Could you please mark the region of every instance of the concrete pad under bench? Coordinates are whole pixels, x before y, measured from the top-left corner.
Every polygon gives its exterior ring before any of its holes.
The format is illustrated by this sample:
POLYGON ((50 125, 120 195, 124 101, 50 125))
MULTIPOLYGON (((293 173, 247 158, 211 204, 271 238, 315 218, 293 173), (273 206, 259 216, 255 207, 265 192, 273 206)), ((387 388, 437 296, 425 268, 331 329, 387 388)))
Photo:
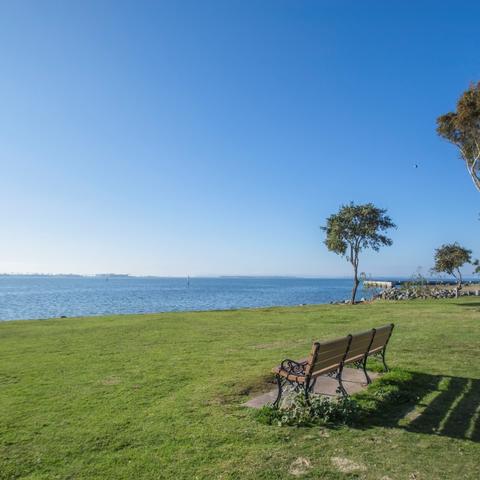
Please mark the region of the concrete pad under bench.
MULTIPOLYGON (((349 368, 343 368, 342 380, 344 387, 349 395, 359 392, 367 388, 363 371, 361 369, 349 368)), ((314 389, 314 393, 329 396, 340 396, 336 391, 338 387, 338 381, 333 378, 322 376, 317 378, 314 389)), ((260 408, 267 404, 270 404, 274 402, 277 396, 278 391, 277 388, 251 399, 242 405, 252 408, 260 408)), ((373 381, 381 375, 375 372, 368 372, 371 379, 373 381)))

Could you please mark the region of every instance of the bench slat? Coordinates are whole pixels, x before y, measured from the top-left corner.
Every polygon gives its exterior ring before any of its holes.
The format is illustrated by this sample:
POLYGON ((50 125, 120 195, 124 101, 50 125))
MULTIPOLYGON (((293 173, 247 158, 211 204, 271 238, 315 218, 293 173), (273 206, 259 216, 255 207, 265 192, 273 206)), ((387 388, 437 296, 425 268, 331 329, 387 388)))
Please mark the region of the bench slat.
POLYGON ((353 335, 349 350, 345 359, 345 363, 350 363, 359 360, 366 355, 370 345, 372 342, 372 338, 374 334, 374 330, 368 331, 353 335))
POLYGON ((326 359, 336 357, 336 356, 345 354, 348 345, 348 341, 338 345, 338 347, 334 349, 332 349, 325 351, 322 350, 321 345, 320 347, 317 354, 315 362, 322 362, 326 359))
POLYGON ((326 369, 331 369, 328 371, 331 371, 332 366, 339 367, 344 357, 351 339, 351 337, 345 337, 327 342, 323 344, 315 343, 312 352, 310 360, 306 370, 307 375, 318 375, 326 369))
POLYGON ((336 367, 339 367, 342 362, 343 358, 344 358, 345 352, 342 353, 333 357, 330 357, 326 358, 320 362, 317 361, 314 365, 310 368, 309 373, 313 375, 318 375, 318 371, 323 370, 323 369, 332 365, 336 365, 336 367))
POLYGON ((378 328, 376 331, 369 353, 376 351, 384 347, 389 338, 393 328, 392 325, 385 325, 385 326, 378 328))

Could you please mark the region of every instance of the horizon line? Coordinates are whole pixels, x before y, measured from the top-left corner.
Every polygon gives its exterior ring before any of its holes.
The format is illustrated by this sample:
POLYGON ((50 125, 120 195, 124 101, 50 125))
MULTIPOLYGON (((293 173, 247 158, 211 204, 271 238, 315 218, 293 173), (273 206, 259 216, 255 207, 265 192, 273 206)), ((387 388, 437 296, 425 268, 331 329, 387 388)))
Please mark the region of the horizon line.
MULTIPOLYGON (((222 278, 287 278, 310 279, 351 279, 353 275, 336 275, 314 274, 210 274, 188 275, 167 275, 145 274, 111 273, 105 272, 83 274, 79 273, 62 273, 57 272, 53 273, 31 272, 0 272, 0 277, 14 276, 33 277, 69 277, 92 278, 105 278, 109 277, 118 278, 150 278, 167 279, 222 278)), ((399 274, 385 275, 380 274, 375 276, 369 274, 367 280, 378 279, 378 280, 397 279, 407 279, 412 277, 412 275, 401 275, 399 274)), ((441 276, 425 276, 426 279, 439 279, 444 278, 441 276)), ((473 275, 469 276, 464 276, 464 280, 469 280, 477 278, 473 275)))

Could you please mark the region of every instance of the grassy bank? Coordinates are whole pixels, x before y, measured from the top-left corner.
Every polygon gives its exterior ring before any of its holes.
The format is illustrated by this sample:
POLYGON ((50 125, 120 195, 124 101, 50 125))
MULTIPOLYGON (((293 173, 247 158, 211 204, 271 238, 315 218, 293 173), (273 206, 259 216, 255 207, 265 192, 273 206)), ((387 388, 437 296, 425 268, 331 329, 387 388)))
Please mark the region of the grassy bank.
POLYGON ((353 478, 380 479, 478 479, 480 451, 480 364, 478 356, 480 341, 480 301, 472 297, 459 300, 382 303, 355 306, 317 306, 201 313, 183 313, 0 323, 0 478, 53 479, 57 478, 94 479, 280 479, 287 478, 336 479, 353 478), (387 323, 397 324, 387 357, 390 364, 410 372, 418 399, 412 402, 387 406, 360 427, 335 429, 274 427, 260 424, 240 403, 267 386, 270 368, 284 357, 301 357, 309 350, 312 339, 332 337, 387 323))

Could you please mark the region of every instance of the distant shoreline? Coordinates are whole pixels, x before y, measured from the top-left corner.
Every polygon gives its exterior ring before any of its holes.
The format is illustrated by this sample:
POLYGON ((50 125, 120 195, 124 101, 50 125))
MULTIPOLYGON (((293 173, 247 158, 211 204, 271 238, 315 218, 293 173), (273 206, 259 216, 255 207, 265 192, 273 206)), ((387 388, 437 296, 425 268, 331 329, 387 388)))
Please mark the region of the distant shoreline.
MULTIPOLYGON (((136 279, 134 278, 156 279, 183 279, 187 278, 196 279, 272 279, 314 279, 337 280, 349 280, 351 276, 302 275, 144 275, 122 274, 112 274, 106 273, 86 274, 64 273, 0 273, 0 277, 34 277, 38 278, 43 277, 50 278, 54 277, 59 278, 121 278, 136 279)), ((379 279, 386 278, 392 278, 396 280, 402 280, 407 277, 378 277, 379 279)))
MULTIPOLYGON (((315 280, 350 280, 352 276, 296 275, 185 275, 181 276, 163 275, 141 275, 110 273, 80 274, 70 273, 0 273, 0 278, 61 278, 84 279, 127 279, 131 280, 140 279, 188 279, 192 280, 199 279, 205 280, 209 279, 242 280, 294 279, 315 280)), ((373 281, 386 282, 390 282, 394 283, 396 287, 408 282, 412 282, 412 278, 405 276, 376 276, 373 281)), ((447 286, 456 284, 453 280, 435 277, 425 277, 425 279, 430 286, 439 285, 447 286)), ((478 277, 466 276, 463 281, 463 285, 470 284, 480 284, 478 277)), ((367 280, 372 282, 372 279, 367 280)))

